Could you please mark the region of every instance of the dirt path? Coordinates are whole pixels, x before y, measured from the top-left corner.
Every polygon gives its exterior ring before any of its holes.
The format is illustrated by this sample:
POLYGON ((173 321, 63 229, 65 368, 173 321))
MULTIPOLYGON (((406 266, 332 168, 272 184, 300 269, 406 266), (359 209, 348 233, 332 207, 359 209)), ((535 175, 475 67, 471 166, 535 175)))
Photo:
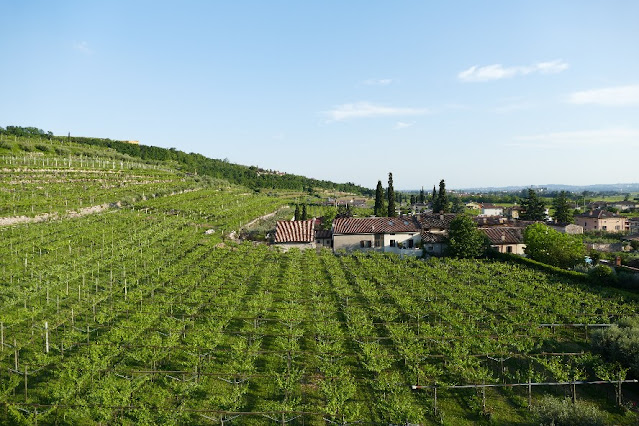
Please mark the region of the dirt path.
POLYGON ((265 220, 270 218, 274 216, 280 211, 289 207, 290 206, 283 206, 281 207, 275 211, 265 215, 259 217, 249 222, 242 227, 244 228, 248 228, 258 222, 262 220, 265 220))

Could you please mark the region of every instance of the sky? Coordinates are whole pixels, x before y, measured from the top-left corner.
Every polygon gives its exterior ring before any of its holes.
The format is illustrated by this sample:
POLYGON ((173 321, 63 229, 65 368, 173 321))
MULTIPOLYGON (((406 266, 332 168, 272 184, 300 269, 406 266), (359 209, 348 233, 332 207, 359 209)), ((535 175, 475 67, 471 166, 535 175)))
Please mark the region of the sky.
POLYGON ((369 0, 169 1, 38 1, 25 0, 0 2, 0 125, 35 126, 55 134, 138 140, 143 144, 175 148, 229 161, 339 182, 353 182, 372 189, 392 171, 395 189, 430 188, 444 178, 448 188, 518 185, 624 183, 639 182, 639 2, 635 0, 519 1, 377 1, 369 0))

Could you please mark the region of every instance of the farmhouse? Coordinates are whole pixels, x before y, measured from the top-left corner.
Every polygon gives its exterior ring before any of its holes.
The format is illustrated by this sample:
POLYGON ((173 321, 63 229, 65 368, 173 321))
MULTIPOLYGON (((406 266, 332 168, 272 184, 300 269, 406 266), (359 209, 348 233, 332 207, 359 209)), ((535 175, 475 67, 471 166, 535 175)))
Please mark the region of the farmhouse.
POLYGON ((417 247, 420 240, 420 225, 414 216, 405 216, 392 218, 385 217, 373 218, 336 218, 333 223, 333 249, 350 251, 357 250, 389 252, 418 256, 422 253, 417 247))
POLYGON ((525 247, 523 235, 523 228, 517 227, 490 227, 486 228, 479 228, 489 239, 491 247, 501 253, 511 253, 521 255, 523 256, 525 247))
POLYGON ((315 230, 314 228, 315 220, 304 220, 302 221, 278 221, 276 225, 275 245, 281 247, 286 251, 291 248, 297 248, 301 249, 316 248, 315 230))
POLYGON ((611 232, 623 232, 626 228, 626 219, 623 217, 609 211, 600 209, 595 210, 591 210, 585 213, 575 216, 575 220, 576 224, 583 225, 584 231, 597 230, 611 232))
POLYGON ((573 235, 582 234, 584 233, 584 227, 580 225, 572 224, 551 223, 547 225, 559 232, 573 235))

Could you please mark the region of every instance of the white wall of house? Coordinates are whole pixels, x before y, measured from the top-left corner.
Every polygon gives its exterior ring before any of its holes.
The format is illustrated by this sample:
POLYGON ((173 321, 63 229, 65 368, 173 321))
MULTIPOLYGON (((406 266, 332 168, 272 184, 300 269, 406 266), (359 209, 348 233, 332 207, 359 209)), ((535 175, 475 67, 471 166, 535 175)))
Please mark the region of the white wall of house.
POLYGON ((312 249, 316 248, 316 244, 315 242, 309 243, 304 243, 300 242, 298 243, 279 243, 275 244, 275 246, 280 247, 283 251, 287 251, 293 248, 296 248, 302 250, 308 249, 312 249))
POLYGON ((501 216, 503 213, 503 208, 482 208, 481 211, 481 216, 501 216))
POLYGON ((417 231, 416 233, 375 234, 334 234, 333 239, 333 248, 335 251, 342 250, 350 251, 359 250, 365 251, 370 250, 411 255, 421 255, 421 250, 416 248, 420 240, 420 235, 417 231), (408 240, 411 240, 413 248, 407 248, 411 245, 408 240), (400 242, 404 248, 400 249, 398 246, 400 242))
POLYGON ((524 255, 526 246, 525 244, 511 244, 503 243, 505 244, 493 245, 490 246, 495 249, 501 253, 510 253, 520 255, 524 255))

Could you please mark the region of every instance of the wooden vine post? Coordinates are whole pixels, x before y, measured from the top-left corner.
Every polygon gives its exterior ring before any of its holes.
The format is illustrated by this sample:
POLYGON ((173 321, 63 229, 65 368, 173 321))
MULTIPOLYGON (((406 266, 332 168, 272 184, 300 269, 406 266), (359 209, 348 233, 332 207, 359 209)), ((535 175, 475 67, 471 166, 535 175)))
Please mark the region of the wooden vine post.
POLYGON ((49 334, 48 323, 49 322, 45 321, 45 353, 49 354, 49 334))

